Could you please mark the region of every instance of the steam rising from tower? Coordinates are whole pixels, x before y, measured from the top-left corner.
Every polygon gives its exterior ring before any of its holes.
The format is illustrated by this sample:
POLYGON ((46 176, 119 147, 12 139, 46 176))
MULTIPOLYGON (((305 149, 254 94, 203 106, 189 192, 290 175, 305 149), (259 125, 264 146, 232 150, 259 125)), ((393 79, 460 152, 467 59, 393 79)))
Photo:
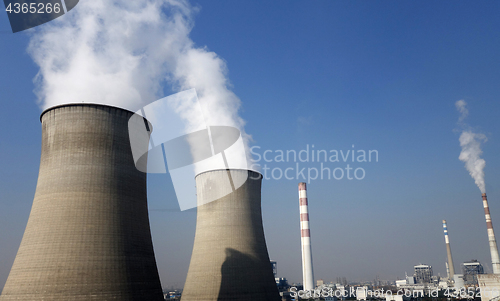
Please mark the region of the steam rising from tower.
MULTIPOLYGON (((21 244, 3 291, 0 300, 148 300, 163 300, 162 292, 154 255, 149 223, 147 203, 146 174, 137 170, 134 164, 129 141, 128 122, 133 113, 113 107, 85 104, 60 106, 45 111, 41 116, 42 128, 42 148, 38 181, 30 215, 21 244)), ((146 132, 143 142, 147 145, 149 138, 146 132)))
POLYGON ((312 258, 312 252, 310 236, 308 205, 307 192, 306 187, 306 183, 302 182, 298 185, 299 189, 299 194, 300 216, 301 238, 302 260, 303 278, 303 282, 304 290, 310 290, 314 289, 313 269, 312 258))
POLYGON ((447 226, 446 220, 443 220, 442 223, 443 223, 443 227, 445 240, 446 245, 448 262, 447 263, 448 276, 450 280, 453 279, 454 273, 454 266, 452 256, 451 249, 449 241, 447 226))
POLYGON ((42 109, 68 103, 95 103, 115 106, 134 111, 168 94, 195 88, 205 116, 198 114, 199 107, 197 103, 183 101, 176 104, 175 111, 184 123, 185 134, 204 129, 208 125, 231 126, 240 130, 245 146, 250 138, 244 131, 244 122, 238 114, 241 100, 231 91, 225 62, 215 53, 210 51, 205 47, 196 47, 189 36, 190 32, 194 25, 193 16, 197 9, 192 7, 187 0, 160 0, 126 1, 92 0, 94 1, 80 1, 76 8, 64 16, 35 29, 35 33, 31 37, 28 52, 40 69, 35 79, 37 96, 42 109))
POLYGON ((500 261, 496 240, 491 219, 488 203, 486 193, 483 193, 482 196, 486 222, 487 226, 488 237, 489 243, 492 262, 493 273, 496 274, 500 274, 500 261))

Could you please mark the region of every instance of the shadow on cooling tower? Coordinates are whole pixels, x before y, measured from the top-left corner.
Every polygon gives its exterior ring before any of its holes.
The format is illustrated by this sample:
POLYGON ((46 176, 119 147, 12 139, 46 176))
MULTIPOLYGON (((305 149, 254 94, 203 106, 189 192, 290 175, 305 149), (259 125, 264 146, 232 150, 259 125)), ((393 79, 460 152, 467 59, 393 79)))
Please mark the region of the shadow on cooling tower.
POLYGON ((181 301, 244 301, 265 300, 274 301, 281 300, 274 278, 265 240, 261 210, 261 191, 262 177, 260 173, 254 171, 232 169, 231 173, 232 179, 237 182, 241 179, 246 179, 243 185, 217 200, 205 203, 206 199, 211 199, 227 186, 226 181, 228 170, 215 170, 202 173, 196 176, 196 184, 198 204, 203 204, 197 207, 197 221, 195 238, 191 260, 181 301))
MULTIPOLYGON (((245 283, 259 283, 263 275, 255 272, 255 267, 262 263, 248 255, 231 248, 226 248, 226 258, 221 268, 221 284, 217 301, 240 300, 252 300, 255 291, 259 291, 265 296, 274 292, 267 291, 266 286, 249 288, 245 283)), ((273 299, 265 298, 260 300, 275 300, 273 299)))

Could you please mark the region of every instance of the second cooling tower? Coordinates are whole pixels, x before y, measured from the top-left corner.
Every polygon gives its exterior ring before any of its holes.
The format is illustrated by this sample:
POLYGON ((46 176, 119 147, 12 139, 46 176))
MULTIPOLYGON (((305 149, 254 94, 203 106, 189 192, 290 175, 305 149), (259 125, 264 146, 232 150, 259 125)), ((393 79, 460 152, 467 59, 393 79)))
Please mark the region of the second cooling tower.
POLYGON ((278 290, 275 282, 264 236, 261 211, 261 189, 262 175, 256 172, 245 170, 216 170, 202 173, 196 176, 196 181, 198 204, 204 204, 197 207, 197 219, 196 232, 192 256, 188 273, 182 296, 182 301, 242 301, 267 300, 271 301, 280 300, 278 290), (228 176, 235 182, 244 182, 244 184, 226 196, 205 204, 205 200, 212 200, 214 195, 218 195, 228 176))
MULTIPOLYGON (((125 110, 107 106, 82 104, 58 106, 42 113, 42 149, 38 181, 31 211, 24 235, 12 268, 2 293, 0 300, 48 300, 71 301, 106 300, 163 300, 150 232, 146 193, 146 174, 138 171, 134 165, 129 139, 128 122, 133 113, 125 110)), ((147 146, 149 138, 146 133, 144 140, 147 146)))

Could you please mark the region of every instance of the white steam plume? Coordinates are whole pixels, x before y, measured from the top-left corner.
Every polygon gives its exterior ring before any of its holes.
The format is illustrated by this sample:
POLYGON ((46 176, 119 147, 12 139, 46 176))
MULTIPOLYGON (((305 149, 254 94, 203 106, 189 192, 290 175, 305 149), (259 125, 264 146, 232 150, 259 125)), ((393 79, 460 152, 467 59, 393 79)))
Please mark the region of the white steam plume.
POLYGON ((467 104, 466 103, 464 100, 460 100, 456 102, 455 105, 458 111, 460 112, 459 123, 462 123, 464 120, 468 115, 468 110, 466 107, 467 104))
POLYGON ((180 116, 186 123, 186 131, 199 129, 206 120, 208 124, 227 125, 239 128, 246 143, 250 137, 243 130, 244 122, 238 115, 240 100, 229 88, 226 65, 222 59, 205 48, 197 48, 188 36, 193 25, 193 14, 196 10, 185 0, 154 0, 134 1, 93 0, 81 2, 67 14, 35 29, 28 48, 29 53, 40 69, 35 79, 36 91, 42 110, 58 105, 70 103, 94 103, 111 105, 128 109, 134 111, 147 104, 164 96, 163 91, 165 83, 177 91, 195 88, 200 102, 207 104, 205 120, 190 117, 189 109, 178 110, 185 113, 180 116))
POLYGON ((460 113, 459 123, 463 129, 459 139, 462 150, 459 156, 459 160, 463 161, 472 178, 474 179, 476 184, 482 193, 485 193, 485 183, 484 174, 485 160, 479 157, 482 156, 481 143, 487 141, 486 135, 479 133, 475 133, 470 130, 465 130, 468 126, 462 121, 467 117, 468 113, 466 106, 466 102, 464 100, 460 100, 455 103, 457 109, 460 113))

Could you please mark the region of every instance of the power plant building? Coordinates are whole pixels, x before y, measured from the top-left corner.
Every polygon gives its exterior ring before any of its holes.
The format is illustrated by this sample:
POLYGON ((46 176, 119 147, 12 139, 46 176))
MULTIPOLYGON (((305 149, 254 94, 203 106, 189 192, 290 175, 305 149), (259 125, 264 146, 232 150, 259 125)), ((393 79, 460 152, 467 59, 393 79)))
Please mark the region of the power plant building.
POLYGON ((418 265, 414 266, 414 274, 416 284, 431 283, 433 274, 432 267, 433 266, 420 264, 421 265, 418 265))
POLYGON ((277 271, 277 262, 275 261, 271 261, 271 262, 273 273, 275 279, 278 278, 277 271))
POLYGON ((477 277, 479 286, 481 293, 481 301, 489 301, 493 299, 498 300, 500 293, 500 275, 494 274, 478 274, 477 277))
POLYGON ((484 269, 481 263, 476 260, 470 260, 472 261, 462 263, 462 272, 465 286, 476 286, 478 285, 477 276, 479 274, 484 274, 484 269))
POLYGON ((0 300, 58 300, 62 301, 89 300, 164 300, 154 255, 150 231, 147 203, 146 174, 138 171, 134 164, 129 139, 128 122, 133 113, 119 108, 100 105, 77 104, 54 107, 43 112, 41 117, 42 131, 42 148, 38 181, 29 219, 15 260, 1 295, 0 300))

